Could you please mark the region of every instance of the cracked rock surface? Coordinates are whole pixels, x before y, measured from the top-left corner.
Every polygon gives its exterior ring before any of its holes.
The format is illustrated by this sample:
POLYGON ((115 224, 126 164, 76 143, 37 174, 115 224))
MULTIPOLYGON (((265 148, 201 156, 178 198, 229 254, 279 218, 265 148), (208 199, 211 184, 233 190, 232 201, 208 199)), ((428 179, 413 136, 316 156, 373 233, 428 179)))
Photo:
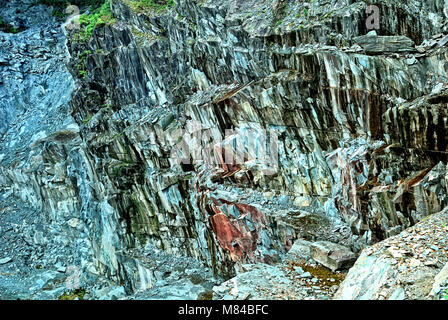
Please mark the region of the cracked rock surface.
POLYGON ((445 265, 443 220, 446 214, 448 187, 448 2, 443 0, 376 1, 381 13, 381 28, 372 33, 365 26, 367 1, 339 0, 291 1, 269 0, 180 0, 163 10, 137 10, 129 0, 110 0, 111 22, 96 25, 91 36, 81 40, 76 31, 62 30, 61 22, 51 15, 52 8, 33 1, 0 1, 2 19, 19 28, 19 33, 0 32, 0 287, 0 299, 33 298, 56 299, 76 289, 87 299, 321 299, 332 298, 347 270, 332 273, 312 259, 312 243, 331 243, 352 260, 362 254, 335 297, 425 299, 441 293, 445 282, 438 284, 437 292, 430 296, 435 275, 445 265), (394 273, 394 283, 366 290, 354 278, 361 268, 387 280, 394 273), (238 149, 234 137, 264 131, 257 148, 248 143, 238 149), (268 156, 260 160, 258 152, 269 149, 268 156), (242 161, 229 164, 225 155, 242 161), (371 261, 375 271, 361 261, 371 261), (418 248, 420 236, 426 241, 418 248), (423 233, 433 227, 437 232, 423 233))

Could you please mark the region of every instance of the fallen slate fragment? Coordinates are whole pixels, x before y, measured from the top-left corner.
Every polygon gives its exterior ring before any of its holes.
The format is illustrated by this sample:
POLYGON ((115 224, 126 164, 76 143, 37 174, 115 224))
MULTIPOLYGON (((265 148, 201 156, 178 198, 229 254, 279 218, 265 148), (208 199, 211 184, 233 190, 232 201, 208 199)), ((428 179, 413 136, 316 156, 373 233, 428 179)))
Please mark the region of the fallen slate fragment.
POLYGON ((57 270, 58 272, 65 273, 66 271, 66 267, 62 266, 60 267, 58 267, 57 270))
POLYGON ((438 42, 438 46, 441 47, 446 46, 444 45, 448 44, 448 35, 447 35, 438 42))
POLYGON ((415 51, 415 45, 414 41, 409 38, 405 36, 379 36, 374 33, 370 32, 366 35, 354 38, 354 41, 364 49, 368 53, 376 53, 378 54, 386 52, 408 52, 415 51))
POLYGON ((299 266, 295 267, 294 268, 295 272, 299 274, 303 274, 304 272, 304 270, 299 266))
POLYGON ((326 241, 319 241, 312 244, 311 249, 311 255, 313 259, 328 268, 334 271, 341 269, 345 269, 351 267, 355 263, 356 259, 356 255, 346 247, 341 245, 326 241))
POLYGON ((302 278, 309 278, 307 279, 312 278, 312 276, 310 272, 306 272, 301 275, 302 278))
POLYGON ((290 250, 288 252, 286 256, 287 259, 292 260, 300 260, 298 259, 310 260, 311 257, 310 252, 310 248, 312 244, 313 243, 302 239, 297 239, 294 243, 290 250))
POLYGON ((0 265, 2 265, 8 263, 12 261, 12 258, 9 257, 5 257, 7 258, 0 259, 0 265))
POLYGON ((414 57, 406 59, 406 63, 409 65, 413 65, 417 63, 418 62, 416 58, 414 57))

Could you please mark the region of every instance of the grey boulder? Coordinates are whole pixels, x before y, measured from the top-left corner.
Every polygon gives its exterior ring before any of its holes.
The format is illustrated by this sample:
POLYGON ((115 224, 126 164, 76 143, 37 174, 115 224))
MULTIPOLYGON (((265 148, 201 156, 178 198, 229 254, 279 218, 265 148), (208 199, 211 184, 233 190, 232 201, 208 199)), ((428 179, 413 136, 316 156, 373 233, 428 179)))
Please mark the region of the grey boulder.
POLYGON ((326 241, 319 241, 312 244, 311 249, 311 256, 314 260, 328 268, 334 271, 351 267, 355 263, 357 256, 351 251, 346 247, 338 244, 326 241))

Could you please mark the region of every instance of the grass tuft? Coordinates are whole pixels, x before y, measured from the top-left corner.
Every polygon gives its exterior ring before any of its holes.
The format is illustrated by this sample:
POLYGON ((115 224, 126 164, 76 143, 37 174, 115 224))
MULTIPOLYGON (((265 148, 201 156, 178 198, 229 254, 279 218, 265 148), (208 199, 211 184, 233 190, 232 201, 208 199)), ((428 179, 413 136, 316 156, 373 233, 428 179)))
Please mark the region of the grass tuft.
POLYGON ((132 0, 125 1, 133 11, 139 13, 162 13, 175 6, 175 1, 173 0, 136 0, 138 1, 132 0))
POLYGON ((113 18, 110 6, 110 0, 106 0, 101 7, 95 10, 90 14, 85 14, 81 15, 80 20, 80 30, 75 39, 81 41, 86 41, 90 39, 96 26, 100 25, 109 24, 114 24, 117 19, 113 18))

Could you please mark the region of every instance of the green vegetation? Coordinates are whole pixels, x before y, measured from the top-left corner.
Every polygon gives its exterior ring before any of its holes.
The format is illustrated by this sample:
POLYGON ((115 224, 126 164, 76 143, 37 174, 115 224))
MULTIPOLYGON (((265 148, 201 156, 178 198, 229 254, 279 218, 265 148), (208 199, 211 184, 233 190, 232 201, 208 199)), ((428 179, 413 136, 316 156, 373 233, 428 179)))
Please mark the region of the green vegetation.
POLYGON ((89 8, 89 10, 94 10, 103 4, 104 0, 69 0, 71 1, 65 0, 39 0, 38 3, 54 7, 53 8, 52 15, 60 19, 65 19, 67 15, 64 10, 70 5, 75 5, 82 8, 89 8))
POLYGON ((108 24, 112 24, 116 22, 116 19, 112 17, 110 6, 110 0, 106 0, 103 5, 95 10, 90 14, 86 15, 86 14, 81 15, 80 20, 80 26, 81 28, 78 34, 76 40, 76 35, 74 40, 85 41, 90 39, 96 26, 101 25, 108 24))
POLYGON ((90 115, 82 121, 85 123, 91 122, 90 121, 93 117, 93 115, 90 115))
POLYGON ((65 293, 58 298, 58 300, 74 300, 77 298, 80 300, 84 300, 84 295, 85 297, 86 291, 83 289, 78 289, 68 292, 65 293))
POLYGON ((14 27, 10 24, 3 21, 2 17, 0 17, 0 31, 7 33, 17 33, 21 31, 18 28, 14 27))
POLYGON ((134 28, 131 28, 131 31, 136 39, 139 45, 142 46, 144 45, 144 40, 151 42, 158 40, 161 37, 148 33, 141 32, 134 28))
POLYGON ((69 5, 79 6, 80 10, 87 9, 92 13, 88 14, 82 14, 79 21, 81 29, 78 33, 74 35, 74 40, 83 41, 87 41, 92 36, 94 28, 98 25, 103 24, 113 24, 117 20, 113 18, 110 7, 110 0, 70 0, 72 1, 64 0, 39 0, 40 4, 48 5, 53 7, 52 15, 61 19, 68 17, 65 11, 69 5))
POLYGON ((78 54, 78 62, 76 66, 77 69, 80 75, 83 79, 85 79, 87 75, 86 64, 87 56, 93 53, 89 50, 86 50, 78 54))
POLYGON ((113 24, 117 20, 113 18, 110 7, 110 0, 73 0, 69 1, 65 0, 39 0, 40 4, 48 5, 53 7, 52 15, 61 19, 68 17, 65 11, 69 5, 79 6, 80 10, 87 9, 92 13, 88 14, 82 14, 80 17, 80 31, 74 35, 74 40, 83 41, 87 41, 92 36, 94 28, 98 25, 103 24, 113 24))
POLYGON ((139 13, 147 13, 151 12, 160 13, 164 12, 171 8, 175 6, 175 1, 173 0, 136 0, 138 1, 132 0, 125 1, 133 11, 139 13))

